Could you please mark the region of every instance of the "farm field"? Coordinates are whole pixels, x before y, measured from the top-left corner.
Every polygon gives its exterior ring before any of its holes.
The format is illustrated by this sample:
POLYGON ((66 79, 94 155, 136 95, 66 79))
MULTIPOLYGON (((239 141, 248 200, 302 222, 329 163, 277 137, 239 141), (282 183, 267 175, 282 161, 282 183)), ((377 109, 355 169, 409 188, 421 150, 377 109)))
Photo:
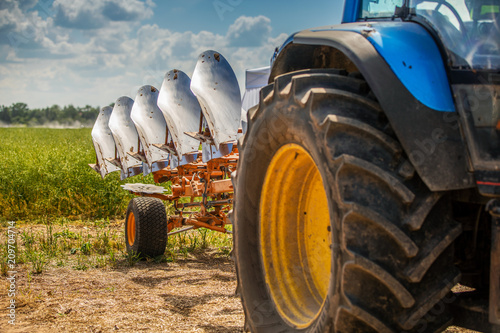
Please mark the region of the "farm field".
MULTIPOLYGON (((239 298, 235 296, 236 280, 233 263, 229 255, 232 240, 230 236, 204 230, 170 236, 165 256, 144 261, 126 254, 123 241, 124 237, 122 221, 113 222, 101 221, 94 223, 75 223, 60 225, 47 225, 24 223, 18 225, 18 245, 15 281, 16 287, 16 320, 14 326, 9 324, 6 310, 11 298, 8 294, 10 282, 6 279, 11 276, 3 262, 0 286, 0 332, 51 332, 58 330, 65 332, 135 332, 139 331, 160 332, 242 332, 243 314, 239 298)), ((6 244, 6 227, 3 227, 0 244, 6 244)))
POLYGON ((123 218, 129 200, 133 197, 118 186, 127 182, 152 182, 152 177, 141 177, 120 181, 118 172, 102 179, 86 165, 95 160, 89 129, 0 128, 2 144, 0 149, 3 162, 0 166, 0 307, 6 310, 9 301, 10 272, 8 247, 9 229, 16 231, 15 275, 16 279, 16 326, 8 324, 7 310, 0 311, 0 332, 43 332, 58 329, 67 332, 102 332, 118 330, 126 332, 141 330, 178 332, 182 331, 231 332, 240 330, 243 325, 243 314, 239 300, 234 294, 236 280, 233 264, 229 257, 232 243, 231 236, 204 230, 198 230, 170 237, 165 255, 146 262, 125 252, 123 229, 123 218))
MULTIPOLYGON (((88 167, 88 163, 94 163, 95 157, 89 129, 0 128, 1 145, 0 154, 2 161, 0 165, 0 221, 20 220, 39 221, 55 221, 61 219, 84 220, 107 217, 112 218, 122 216, 126 209, 128 202, 132 196, 120 188, 119 174, 115 173, 102 180, 97 173, 88 167)), ((143 178, 139 176, 125 182, 151 182, 150 177, 143 178)))
MULTIPOLYGON (((95 159, 89 129, 39 129, 1 128, 0 133, 2 139, 0 173, 0 309, 0 332, 138 332, 243 332, 244 317, 239 298, 235 295, 236 277, 231 255, 232 235, 203 230, 196 230, 170 237, 165 254, 158 258, 142 260, 125 252, 123 222, 124 214, 131 195, 122 190, 119 185, 128 182, 152 182, 151 177, 140 176, 121 182, 116 172, 103 180, 86 165, 95 159), (15 286, 16 318, 15 325, 8 324, 7 308, 11 299, 9 293, 11 270, 15 269, 15 286), (9 239, 16 239, 15 267, 9 267, 9 239)), ((446 332, 473 332, 468 330, 451 327, 446 332)))

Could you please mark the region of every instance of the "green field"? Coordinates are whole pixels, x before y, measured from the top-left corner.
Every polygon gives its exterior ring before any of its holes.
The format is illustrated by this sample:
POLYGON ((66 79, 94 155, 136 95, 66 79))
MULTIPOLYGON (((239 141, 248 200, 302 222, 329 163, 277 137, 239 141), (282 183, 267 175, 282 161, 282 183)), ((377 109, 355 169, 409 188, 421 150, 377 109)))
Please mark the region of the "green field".
MULTIPOLYGON (((103 179, 87 165, 95 162, 95 155, 89 129, 0 128, 2 144, 0 149, 2 160, 0 167, 0 251, 0 275, 6 275, 9 252, 7 243, 11 231, 7 228, 12 225, 18 226, 15 236, 17 240, 17 264, 24 265, 32 273, 40 273, 50 266, 70 266, 78 270, 111 266, 132 265, 139 259, 138 254, 126 253, 122 222, 128 203, 134 196, 123 190, 120 185, 129 182, 153 183, 152 176, 144 177, 140 175, 120 182, 118 171, 103 179)), ((192 254, 210 249, 222 256, 229 256, 232 240, 231 235, 200 229, 169 237, 165 255, 154 259, 159 262, 186 258, 192 254)))
POLYGON ((119 185, 128 182, 152 182, 152 177, 137 176, 120 182, 118 171, 109 175, 104 180, 87 165, 96 161, 89 128, 77 129, 15 128, 0 128, 1 143, 0 148, 1 161, 0 168, 0 221, 53 221, 58 219, 83 220, 90 220, 104 218, 123 218, 128 202, 133 196, 122 189, 119 185))

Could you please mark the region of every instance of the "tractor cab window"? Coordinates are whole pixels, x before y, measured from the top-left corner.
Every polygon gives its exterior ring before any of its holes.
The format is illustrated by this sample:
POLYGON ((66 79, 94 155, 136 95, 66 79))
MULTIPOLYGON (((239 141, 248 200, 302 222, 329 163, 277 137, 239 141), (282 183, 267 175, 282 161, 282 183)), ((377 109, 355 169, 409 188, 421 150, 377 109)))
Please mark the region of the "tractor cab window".
POLYGON ((449 51, 451 64, 454 68, 464 68, 494 70, 500 69, 500 0, 363 0, 360 15, 360 19, 400 18, 404 20, 411 19, 424 21, 436 31, 437 35, 449 51))
POLYGON ((428 21, 433 27, 451 55, 451 59, 453 67, 459 67, 477 69, 500 69, 500 12, 500 0, 450 0, 446 1, 440 0, 410 0, 411 13, 428 21))
POLYGON ((403 6, 403 0, 363 0, 361 14, 361 18, 389 18, 394 16, 395 10, 397 8, 403 6))

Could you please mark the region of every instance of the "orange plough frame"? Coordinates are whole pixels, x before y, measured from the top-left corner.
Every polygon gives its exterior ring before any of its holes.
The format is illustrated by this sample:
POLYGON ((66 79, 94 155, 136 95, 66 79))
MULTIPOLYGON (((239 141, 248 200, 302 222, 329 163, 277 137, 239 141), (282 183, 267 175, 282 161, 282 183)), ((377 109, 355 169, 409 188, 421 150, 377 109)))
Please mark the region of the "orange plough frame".
POLYGON ((171 182, 171 194, 147 193, 129 190, 130 193, 140 196, 157 198, 172 204, 174 208, 174 215, 168 216, 167 221, 168 234, 174 229, 189 225, 189 229, 206 228, 220 232, 227 233, 226 224, 231 224, 228 214, 232 208, 234 191, 231 179, 231 174, 236 168, 239 156, 238 150, 235 144, 231 153, 220 158, 213 159, 206 163, 202 162, 200 157, 197 161, 172 169, 168 167, 153 173, 155 183, 171 182), (189 202, 185 202, 182 198, 189 198, 189 202))

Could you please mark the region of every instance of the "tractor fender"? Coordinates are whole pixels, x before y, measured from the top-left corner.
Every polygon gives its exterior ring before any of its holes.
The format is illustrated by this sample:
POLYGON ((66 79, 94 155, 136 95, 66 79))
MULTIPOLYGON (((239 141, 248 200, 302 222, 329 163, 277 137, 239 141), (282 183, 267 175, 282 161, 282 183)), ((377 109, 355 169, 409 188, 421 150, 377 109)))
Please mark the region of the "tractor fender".
POLYGON ((473 178, 469 170, 469 160, 461 134, 450 88, 442 57, 434 41, 424 28, 414 23, 397 24, 396 23, 357 23, 307 30, 294 34, 273 57, 273 64, 270 77, 271 82, 277 76, 288 72, 309 68, 343 68, 350 72, 360 72, 369 85, 380 104, 414 168, 431 191, 440 191, 470 188, 474 186, 473 178), (405 35, 404 30, 394 34, 398 40, 415 38, 426 45, 394 42, 389 34, 394 32, 391 24, 400 29, 409 26, 405 35))

